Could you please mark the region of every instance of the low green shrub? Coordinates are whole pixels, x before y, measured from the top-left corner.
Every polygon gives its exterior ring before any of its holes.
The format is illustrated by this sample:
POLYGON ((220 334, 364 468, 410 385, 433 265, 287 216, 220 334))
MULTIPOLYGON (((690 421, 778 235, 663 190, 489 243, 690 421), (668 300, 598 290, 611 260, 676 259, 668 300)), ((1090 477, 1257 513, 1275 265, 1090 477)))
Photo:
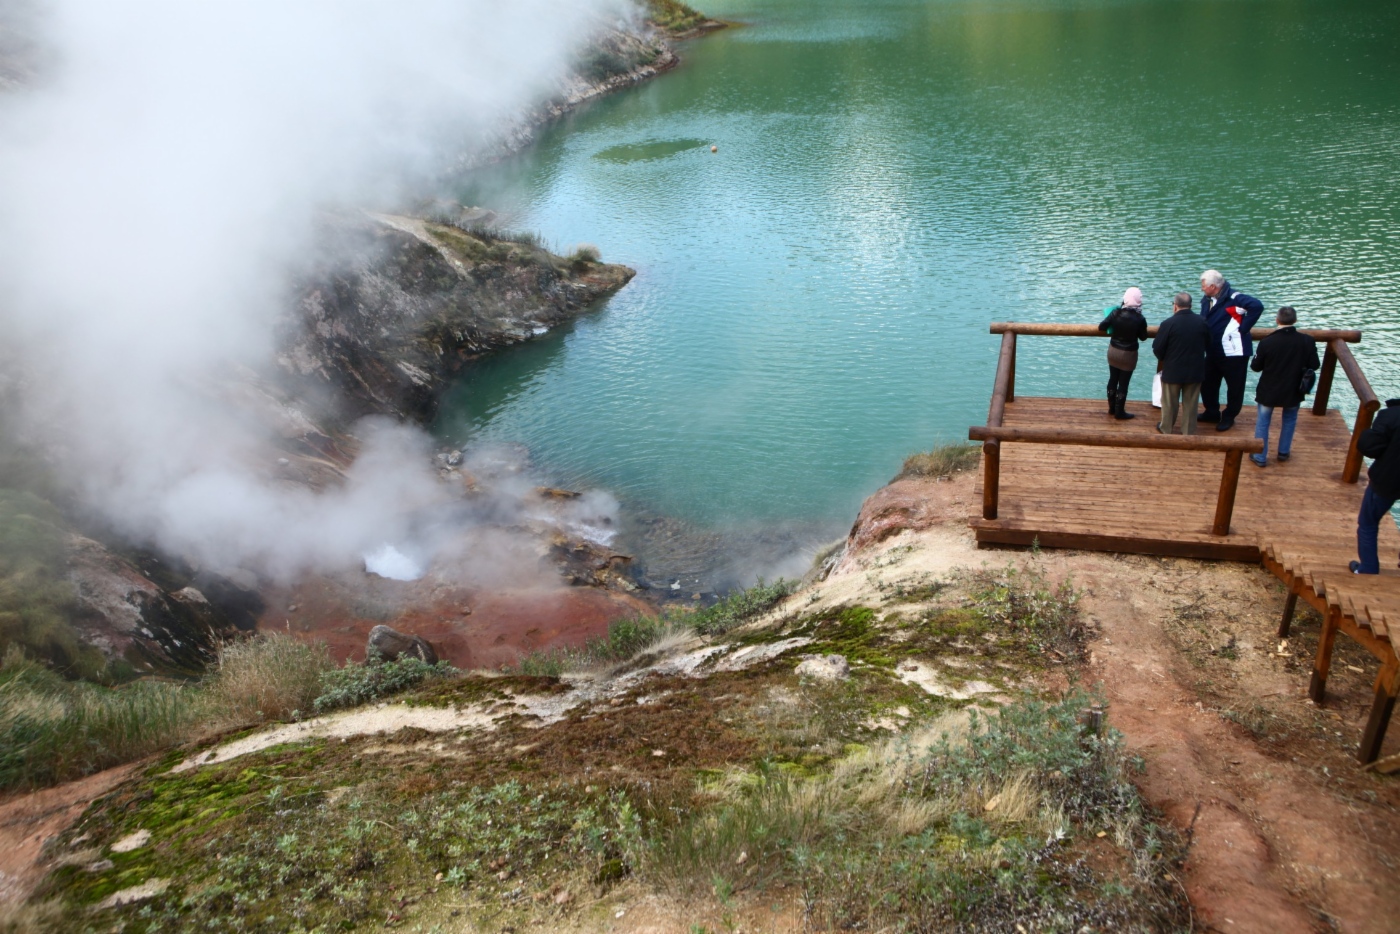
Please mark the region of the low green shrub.
POLYGON ((698 610, 687 618, 688 626, 704 634, 721 634, 755 618, 773 608, 796 589, 797 582, 780 579, 770 584, 761 579, 753 587, 732 593, 712 606, 698 610))
POLYGON ((456 674, 457 670, 446 662, 430 664, 416 657, 406 656, 393 661, 380 661, 372 659, 363 664, 347 663, 344 667, 327 669, 320 674, 321 694, 314 699, 313 705, 316 712, 321 712, 359 705, 398 693, 420 684, 429 678, 446 677, 456 674))

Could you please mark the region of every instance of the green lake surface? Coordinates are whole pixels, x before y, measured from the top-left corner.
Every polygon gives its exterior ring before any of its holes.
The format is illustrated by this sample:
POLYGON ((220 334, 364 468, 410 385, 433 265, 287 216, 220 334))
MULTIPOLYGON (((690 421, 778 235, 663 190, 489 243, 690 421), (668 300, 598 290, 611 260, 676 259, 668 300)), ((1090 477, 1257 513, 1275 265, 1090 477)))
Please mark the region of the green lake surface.
MULTIPOLYGON (((890 478, 908 453, 965 438, 968 425, 984 423, 998 347, 987 323, 1005 319, 1093 323, 1131 284, 1143 288, 1150 322, 1166 316, 1175 290, 1199 294, 1198 273, 1213 266, 1269 309, 1294 304, 1304 325, 1360 327, 1367 333, 1356 353, 1382 399, 1400 390, 1400 5, 1388 2, 1207 2, 1106 0, 708 0, 704 12, 742 25, 682 45, 683 65, 660 78, 599 101, 548 129, 526 154, 466 179, 462 200, 495 208, 510 227, 537 231, 558 250, 589 242, 639 273, 627 288, 575 324, 484 361, 453 391, 437 430, 454 443, 520 442, 556 483, 611 490, 624 504, 624 530, 654 574, 702 590, 785 570, 771 559, 844 533, 863 498, 890 478)), ((1101 341, 1026 338, 1019 349, 1018 393, 1100 398, 1106 374, 1101 341)), ((1150 393, 1150 367, 1134 379, 1133 398, 1150 393)), ((1355 402, 1343 379, 1332 397, 1350 412, 1355 402)))

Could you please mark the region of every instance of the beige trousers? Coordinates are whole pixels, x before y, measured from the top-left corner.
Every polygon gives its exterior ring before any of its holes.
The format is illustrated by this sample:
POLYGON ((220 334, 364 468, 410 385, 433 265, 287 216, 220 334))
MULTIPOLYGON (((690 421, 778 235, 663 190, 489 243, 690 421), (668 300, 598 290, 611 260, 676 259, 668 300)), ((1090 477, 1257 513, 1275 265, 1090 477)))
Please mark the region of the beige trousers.
POLYGON ((1179 408, 1182 416, 1182 425, 1180 433, 1184 435, 1193 435, 1197 433, 1197 408, 1201 387, 1201 383, 1173 384, 1162 382, 1162 418, 1158 428, 1165 434, 1173 434, 1179 408))

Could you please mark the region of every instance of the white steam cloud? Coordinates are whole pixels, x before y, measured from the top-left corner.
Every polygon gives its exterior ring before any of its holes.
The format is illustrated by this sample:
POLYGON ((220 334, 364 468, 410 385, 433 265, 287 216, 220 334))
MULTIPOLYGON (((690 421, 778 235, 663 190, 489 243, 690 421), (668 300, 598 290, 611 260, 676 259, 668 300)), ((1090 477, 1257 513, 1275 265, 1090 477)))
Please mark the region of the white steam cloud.
POLYGON ((345 487, 321 495, 270 483, 251 462, 265 431, 231 400, 231 375, 263 364, 272 353, 275 322, 287 304, 286 275, 309 250, 315 212, 328 204, 384 203, 486 137, 552 86, 601 19, 628 15, 623 0, 227 0, 56 0, 36 7, 44 70, 34 87, 0 94, 0 342, 24 361, 28 414, 46 426, 68 473, 92 503, 126 530, 213 566, 247 566, 280 577, 313 567, 341 566, 407 532, 407 516, 444 496, 428 464, 421 434, 387 425, 371 430, 345 487))

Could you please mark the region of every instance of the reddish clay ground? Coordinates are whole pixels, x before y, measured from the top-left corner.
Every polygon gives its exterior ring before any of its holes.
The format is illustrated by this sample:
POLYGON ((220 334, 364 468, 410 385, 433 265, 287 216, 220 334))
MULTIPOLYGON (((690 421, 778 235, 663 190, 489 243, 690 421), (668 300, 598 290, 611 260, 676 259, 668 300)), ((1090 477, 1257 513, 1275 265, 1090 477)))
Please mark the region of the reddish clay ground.
POLYGON ((271 594, 259 626, 263 631, 284 629, 306 640, 326 641, 337 661, 364 659, 368 631, 380 623, 426 638, 445 661, 464 669, 495 668, 515 663, 524 652, 581 646, 590 638, 606 634, 609 623, 619 618, 655 614, 653 607, 636 597, 601 588, 563 586, 492 590, 454 586, 428 580, 405 583, 376 579, 348 577, 315 579, 288 590, 271 594))
MULTIPOLYGON (((128 764, 56 787, 25 794, 7 796, 0 800, 0 904, 22 902, 47 871, 37 865, 44 843, 69 827, 93 801, 121 783, 138 765, 128 764)), ((101 858, 95 852, 92 859, 101 858)))

